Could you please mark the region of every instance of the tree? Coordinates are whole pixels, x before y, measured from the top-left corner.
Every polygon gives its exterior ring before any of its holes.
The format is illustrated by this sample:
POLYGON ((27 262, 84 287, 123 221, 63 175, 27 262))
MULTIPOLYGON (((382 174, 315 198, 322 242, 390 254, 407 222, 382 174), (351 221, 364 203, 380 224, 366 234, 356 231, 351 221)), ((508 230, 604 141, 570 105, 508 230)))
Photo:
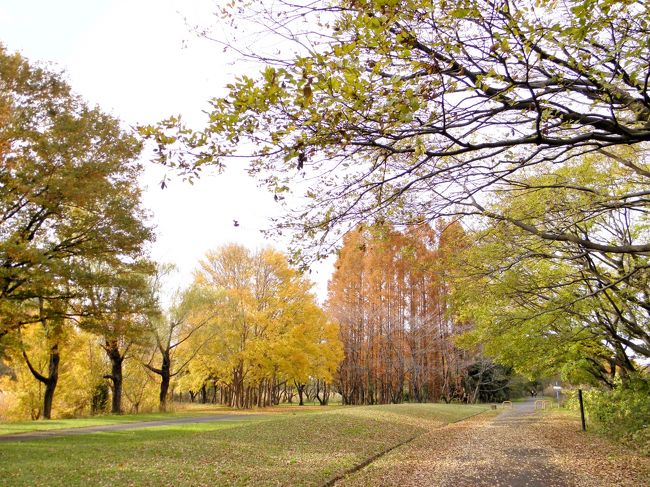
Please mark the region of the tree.
POLYGON ((103 377, 111 381, 112 396, 111 413, 122 414, 123 365, 129 351, 133 345, 144 342, 150 319, 158 313, 158 305, 150 287, 150 283, 147 278, 154 270, 148 261, 140 261, 118 268, 104 269, 93 269, 93 274, 96 280, 91 283, 86 290, 88 297, 88 305, 92 311, 89 316, 82 321, 82 325, 102 337, 102 346, 110 363, 111 371, 103 377))
MULTIPOLYGON (((645 41, 650 17, 647 3, 631 0, 536 0, 474 0, 448 1, 340 0, 299 5, 289 2, 235 2, 221 9, 222 16, 235 26, 262 25, 263 36, 249 50, 244 40, 225 41, 231 50, 266 65, 258 77, 241 76, 228 85, 228 95, 212 99, 208 125, 201 133, 185 129, 179 119, 171 119, 156 127, 143 127, 142 134, 157 141, 160 161, 192 174, 203 164, 223 164, 230 155, 242 155, 242 145, 253 148, 251 170, 267 184, 280 202, 292 190, 305 192, 306 206, 296 210, 291 199, 287 219, 278 223, 277 230, 296 229, 295 247, 305 248, 305 238, 319 249, 319 255, 359 222, 375 216, 399 224, 429 221, 442 214, 470 214, 512 224, 544 240, 573 242, 581 248, 621 254, 648 254, 650 246, 640 235, 629 242, 612 244, 595 233, 577 235, 560 227, 547 231, 489 209, 482 203, 496 192, 517 190, 518 178, 543 163, 560 165, 587 154, 599 153, 608 157, 617 168, 632 171, 640 184, 647 184, 646 150, 650 134, 649 58, 645 41), (615 153, 614 148, 625 146, 636 153, 635 159, 615 153), (264 48, 266 44, 292 53, 286 56, 264 48), (276 35, 282 42, 270 43, 267 36, 276 35), (318 175, 307 182, 302 175, 318 175)), ((612 196, 611 203, 645 209, 648 203, 634 191, 612 196)))
POLYGON ((484 359, 471 364, 467 369, 467 374, 465 378, 465 388, 468 394, 467 401, 471 403, 482 402, 500 402, 510 399, 510 393, 511 371, 504 367, 484 359))
POLYGON ((290 317, 291 321, 274 334, 268 359, 275 375, 294 385, 298 394, 300 407, 304 405, 304 396, 310 381, 322 382, 324 390, 333 381, 336 370, 343 357, 343 353, 338 334, 339 328, 335 323, 329 321, 321 309, 314 303, 312 298, 311 302, 308 301, 300 305, 300 309, 290 317))
POLYGON ((3 88, 0 100, 0 233, 0 337, 27 324, 83 316, 86 308, 69 306, 73 300, 83 300, 83 283, 93 279, 79 262, 92 260, 113 266, 141 255, 145 242, 152 239, 152 232, 146 223, 146 213, 140 205, 140 190, 135 183, 141 167, 134 161, 142 149, 136 140, 122 131, 118 121, 95 108, 90 108, 72 92, 61 75, 31 65, 18 54, 10 54, 0 45, 0 78, 3 88), (39 307, 39 301, 47 302, 47 306, 39 307))
POLYGON ((62 416, 79 416, 93 411, 93 398, 97 385, 102 382, 103 366, 100 349, 95 336, 67 323, 56 330, 57 336, 53 337, 51 323, 47 328, 40 324, 27 325, 21 328, 20 333, 10 334, 6 342, 5 359, 11 368, 11 373, 0 380, 3 393, 4 414, 6 418, 19 419, 27 418, 36 419, 57 415, 62 416), (59 361, 52 372, 52 345, 54 341, 57 345, 56 354, 59 361), (41 375, 45 380, 34 380, 36 375, 41 375), (27 361, 23 354, 29 355, 27 361), (55 388, 51 383, 56 381, 55 388))
MULTIPOLYGON (((586 249, 575 241, 546 241, 520 227, 501 222, 475 234, 476 242, 464 256, 466 277, 457 288, 457 296, 463 302, 457 306, 476 322, 472 343, 483 342, 486 352, 530 375, 559 373, 580 381, 597 381, 613 387, 613 377, 619 372, 624 380, 637 369, 636 359, 646 360, 650 355, 650 331, 648 327, 648 256, 633 253, 621 254, 595 249, 586 249), (483 298, 479 301, 474 298, 479 291, 483 298)), ((513 193, 505 193, 491 203, 503 215, 550 233, 561 227, 564 232, 587 238, 594 234, 614 246, 625 246, 645 234, 645 225, 637 204, 626 193, 642 191, 642 184, 633 170, 619 167, 611 158, 589 156, 555 168, 544 166, 519 180, 519 190, 513 193), (618 195, 631 204, 612 204, 618 195)))
MULTIPOLYGON (((127 358, 123 363, 122 396, 122 409, 138 414, 141 411, 152 410, 159 407, 159 398, 160 384, 157 383, 156 376, 147 368, 142 365, 148 361, 152 353, 151 345, 148 341, 146 336, 147 332, 145 330, 145 336, 142 343, 136 343, 130 347, 127 358)), ((107 400, 111 392, 109 385, 104 378, 104 383, 107 400)))
POLYGON ((330 381, 341 358, 341 347, 338 337, 338 327, 327 320, 322 310, 316 305, 309 281, 289 265, 284 255, 271 249, 252 252, 242 246, 231 244, 207 253, 196 276, 196 285, 210 290, 212 312, 216 317, 183 344, 184 356, 195 354, 195 359, 188 364, 188 373, 180 379, 206 398, 208 387, 213 392, 213 400, 242 408, 278 404, 281 387, 289 385, 297 388, 301 398, 310 379, 330 381), (206 334, 212 338, 205 344, 206 334))
POLYGON ((44 384, 45 388, 43 396, 43 403, 42 414, 44 419, 51 419, 53 400, 59 377, 60 349, 61 342, 64 331, 63 327, 64 325, 61 313, 53 313, 54 318, 49 319, 43 298, 39 298, 38 303, 39 308, 38 313, 41 318, 41 323, 46 340, 49 347, 48 358, 47 374, 39 372, 30 360, 27 351, 21 341, 22 354, 30 372, 36 380, 44 384))
POLYGON ((145 367, 160 377, 159 410, 164 412, 167 408, 167 401, 171 379, 184 371, 190 362, 209 340, 215 337, 202 335, 201 340, 193 342, 193 347, 186 352, 181 363, 175 366, 177 349, 187 342, 198 332, 215 318, 215 310, 208 308, 212 303, 207 289, 196 286, 186 290, 182 295, 178 296, 168 312, 154 318, 151 324, 151 332, 155 341, 155 347, 160 356, 160 362, 158 366, 153 365, 153 355, 145 367))
POLYGON ((345 355, 338 372, 338 387, 345 404, 399 403, 406 399, 414 401, 447 401, 462 395, 462 377, 467 354, 455 346, 452 339, 467 327, 461 320, 456 319, 450 307, 447 275, 450 271, 452 248, 462 248, 463 232, 456 223, 440 224, 437 232, 427 225, 412 227, 401 233, 386 225, 359 228, 345 237, 335 265, 336 270, 329 284, 327 307, 330 316, 339 323, 345 355))

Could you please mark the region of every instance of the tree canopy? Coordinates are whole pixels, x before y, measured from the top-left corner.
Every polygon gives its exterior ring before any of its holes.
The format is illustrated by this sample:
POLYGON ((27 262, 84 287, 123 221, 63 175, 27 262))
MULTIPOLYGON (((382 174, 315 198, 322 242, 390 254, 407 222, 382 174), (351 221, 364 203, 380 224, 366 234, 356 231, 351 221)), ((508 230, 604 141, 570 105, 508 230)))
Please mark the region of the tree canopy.
POLYGON ((0 99, 0 223, 0 337, 27 323, 40 321, 43 317, 34 311, 33 301, 38 298, 51 302, 69 303, 44 308, 67 317, 83 315, 89 310, 81 305, 74 308, 68 305, 74 297, 79 305, 84 302, 84 285, 96 279, 89 263, 117 268, 144 256, 147 242, 154 236, 147 222, 147 215, 140 203, 140 190, 136 183, 141 166, 136 162, 141 146, 134 138, 122 131, 118 120, 86 104, 73 94, 61 75, 30 64, 18 54, 10 54, 0 45, 0 81, 2 88, 0 99))
MULTIPOLYGON (((240 76, 228 86, 228 95, 212 99, 208 125, 200 132, 189 131, 175 117, 155 128, 143 128, 143 133, 158 142, 160 160, 190 173, 203 164, 223 164, 228 155, 242 155, 242 146, 252 150, 252 171, 268 184, 280 202, 290 190, 306 195, 308 203, 296 210, 294 200, 279 228, 299 230, 295 246, 305 248, 305 237, 325 249, 358 222, 373 216, 401 224, 433 219, 442 214, 472 214, 501 220, 506 217, 484 206, 486 198, 498 191, 510 190, 527 171, 547 162, 557 165, 588 154, 599 153, 611 158, 618 167, 630 170, 643 185, 648 175, 646 149, 650 135, 649 58, 646 43, 649 15, 647 2, 599 0, 473 0, 449 1, 340 0, 297 6, 290 2, 264 3, 237 1, 221 9, 222 17, 236 25, 264 25, 265 35, 252 52, 241 38, 228 41, 227 46, 266 65, 258 76, 240 76), (263 48, 273 34, 280 40, 278 52, 263 48), (634 156, 616 154, 614 148, 625 145, 634 156)), ((546 240, 571 240, 583 248, 619 253, 648 253, 650 245, 640 239, 614 245, 597 235, 585 237, 560 228, 546 232, 511 217, 509 221, 546 240)), ((633 205, 643 210, 647 203, 633 191, 612 196, 610 204, 633 205)))
MULTIPOLYGON (((463 276, 456 288, 458 310, 476 323, 472 338, 501 360, 533 375, 558 372, 574 379, 597 381, 611 385, 618 371, 624 377, 640 367, 634 360, 650 358, 650 330, 648 326, 648 256, 632 253, 622 254, 584 248, 575 241, 541 239, 522 228, 501 221, 476 233, 473 245, 464 253, 463 276)), ((596 235, 614 245, 624 246, 638 238, 646 240, 645 223, 627 205, 611 205, 610 195, 617 196, 641 186, 632 170, 620 167, 611 158, 594 155, 577 159, 560 167, 545 167, 543 172, 521 180, 518 189, 502 196, 496 204, 504 217, 526 222, 544 231, 563 228, 587 238, 596 235)))
POLYGON ((206 321, 206 311, 211 318, 182 345, 186 348, 185 356, 196 355, 188 365, 188 372, 180 379, 188 389, 196 391, 211 382, 220 389, 221 402, 237 407, 261 406, 278 403, 280 388, 288 384, 297 389, 302 403, 304 390, 309 380, 320 380, 331 383, 342 354, 337 325, 329 321, 316 303, 308 280, 288 264, 286 256, 271 249, 253 252, 239 245, 231 244, 207 253, 197 272, 195 284, 204 295, 203 304, 195 308, 189 322, 197 326, 206 321))

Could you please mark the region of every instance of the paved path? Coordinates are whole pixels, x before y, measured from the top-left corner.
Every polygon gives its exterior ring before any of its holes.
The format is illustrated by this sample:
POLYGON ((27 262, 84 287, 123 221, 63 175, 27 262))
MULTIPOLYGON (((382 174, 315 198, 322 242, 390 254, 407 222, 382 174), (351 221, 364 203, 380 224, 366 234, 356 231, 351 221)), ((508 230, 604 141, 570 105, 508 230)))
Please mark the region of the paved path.
POLYGON ((534 411, 534 400, 522 403, 515 403, 513 408, 504 410, 498 415, 484 414, 444 427, 430 430, 410 443, 391 452, 362 470, 338 482, 337 486, 401 486, 489 487, 500 486, 523 487, 585 486, 639 486, 650 485, 650 459, 638 456, 613 446, 596 436, 581 433, 576 419, 565 416, 552 415, 534 411))
POLYGON ((462 446, 462 453, 450 475, 460 485, 506 485, 516 487, 568 486, 570 482, 565 473, 551 462, 552 449, 539 440, 532 427, 539 421, 539 415, 534 408, 534 399, 519 403, 514 403, 512 408, 506 409, 492 421, 483 423, 481 428, 471 432, 462 446), (475 483, 478 476, 480 483, 475 483))
POLYGON ((0 442, 32 440, 95 433, 147 428, 159 426, 165 426, 226 421, 239 421, 253 418, 258 419, 268 417, 264 415, 250 414, 243 415, 224 414, 220 415, 210 415, 191 417, 174 418, 159 420, 113 424, 63 429, 38 431, 4 435, 0 435, 0 442))

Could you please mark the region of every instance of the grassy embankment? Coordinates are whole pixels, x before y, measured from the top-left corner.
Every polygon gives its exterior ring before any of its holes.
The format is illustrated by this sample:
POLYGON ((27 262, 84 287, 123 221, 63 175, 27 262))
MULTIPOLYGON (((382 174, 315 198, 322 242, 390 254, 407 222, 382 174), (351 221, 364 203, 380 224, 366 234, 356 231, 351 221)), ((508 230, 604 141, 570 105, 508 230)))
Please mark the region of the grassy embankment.
POLYGON ((0 442, 0 485, 99 485, 320 485, 373 457, 430 429, 474 415, 486 409, 482 406, 423 404, 338 408, 313 414, 296 413, 291 408, 287 412, 252 421, 245 418, 229 422, 160 426, 145 429, 16 442, 0 442))

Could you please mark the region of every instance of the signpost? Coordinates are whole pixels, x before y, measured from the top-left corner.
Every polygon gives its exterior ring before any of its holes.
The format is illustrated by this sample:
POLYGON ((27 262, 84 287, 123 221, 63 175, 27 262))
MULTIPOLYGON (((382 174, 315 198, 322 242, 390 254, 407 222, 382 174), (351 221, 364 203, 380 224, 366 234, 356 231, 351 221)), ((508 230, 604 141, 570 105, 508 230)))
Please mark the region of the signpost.
POLYGON ((560 405, 560 395, 561 387, 556 381, 556 385, 552 388, 556 391, 556 395, 558 406, 559 409, 560 405))

